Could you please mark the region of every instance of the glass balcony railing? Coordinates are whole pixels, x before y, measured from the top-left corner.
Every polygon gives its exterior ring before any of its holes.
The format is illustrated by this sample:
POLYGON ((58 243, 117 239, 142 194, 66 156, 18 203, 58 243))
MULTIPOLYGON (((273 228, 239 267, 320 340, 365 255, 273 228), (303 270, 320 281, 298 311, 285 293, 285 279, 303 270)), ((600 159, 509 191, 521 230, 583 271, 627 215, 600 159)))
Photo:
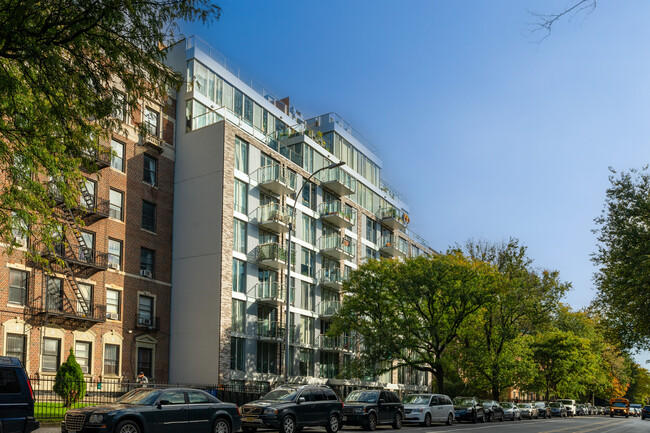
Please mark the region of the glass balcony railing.
POLYGON ((292 212, 291 208, 281 206, 277 203, 270 203, 256 208, 256 217, 258 224, 268 227, 277 232, 283 232, 288 230, 288 226, 291 221, 292 212))
POLYGON ((282 339, 284 335, 284 328, 279 322, 275 321, 268 320, 262 319, 264 320, 258 320, 256 324, 256 335, 259 337, 279 339, 282 339))
POLYGON ((321 301, 317 306, 317 313, 322 316, 330 317, 338 313, 340 309, 341 305, 341 301, 321 301))
POLYGON ((401 229, 405 227, 409 222, 409 218, 407 214, 400 210, 393 207, 386 207, 378 210, 377 217, 382 220, 382 223, 385 224, 394 229, 401 229))
POLYGON ((319 284, 320 284, 326 287, 332 287, 340 289, 342 287, 344 280, 342 273, 338 268, 328 269, 324 268, 319 271, 318 276, 319 284))
POLYGON ((284 302, 284 289, 281 283, 274 281, 267 281, 263 282, 260 282, 254 286, 251 290, 251 294, 256 298, 260 300, 267 300, 274 301, 279 303, 284 302))
POLYGON ((348 238, 345 238, 336 233, 324 236, 318 239, 317 244, 322 253, 327 253, 340 259, 348 257, 352 258, 356 256, 356 242, 348 238))
POLYGON ((278 164, 273 164, 261 167, 256 172, 257 176, 256 179, 261 185, 263 185, 272 191, 280 195, 296 191, 296 174, 278 164))
POLYGON ((379 246, 381 250, 385 252, 394 256, 401 255, 406 255, 408 252, 408 244, 401 241, 399 237, 392 235, 387 235, 379 237, 379 246))
MULTIPOLYGON (((287 260, 288 252, 286 248, 278 243, 274 242, 272 243, 262 244, 257 247, 257 260, 261 263, 271 263, 277 265, 274 267, 280 267, 287 264, 287 260)), ((292 266, 295 265, 295 254, 292 254, 291 261, 292 266)))
POLYGON ((348 195, 356 192, 356 179, 340 167, 338 167, 333 169, 325 170, 318 175, 319 179, 325 186, 334 190, 341 195, 348 195))
POLYGON ((335 200, 334 201, 321 203, 318 208, 318 212, 322 218, 335 225, 338 227, 345 228, 350 227, 356 224, 356 210, 346 207, 341 201, 335 200))

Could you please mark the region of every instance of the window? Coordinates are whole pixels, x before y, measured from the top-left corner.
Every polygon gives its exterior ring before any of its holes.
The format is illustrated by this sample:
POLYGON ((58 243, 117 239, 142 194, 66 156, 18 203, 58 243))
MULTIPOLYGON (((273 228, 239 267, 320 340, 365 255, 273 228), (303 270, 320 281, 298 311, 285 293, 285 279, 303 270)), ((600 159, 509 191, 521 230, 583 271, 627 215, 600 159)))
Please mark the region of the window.
POLYGON ((338 374, 339 353, 325 352, 321 351, 320 356, 320 377, 325 378, 335 378, 338 374))
POLYGON ((317 194, 316 189, 316 185, 311 182, 307 182, 307 185, 304 186, 302 192, 302 204, 307 207, 313 210, 316 210, 317 194))
POLYGON ((245 254, 247 249, 246 246, 246 223, 238 219, 234 219, 234 225, 233 232, 234 230, 233 239, 234 243, 233 250, 237 252, 243 253, 245 254))
POLYGON ((141 274, 148 277, 153 278, 154 274, 155 251, 142 247, 140 257, 140 266, 141 274))
POLYGON ((302 230, 303 240, 313 245, 316 243, 316 225, 314 219, 307 215, 303 214, 302 217, 302 223, 303 221, 302 230))
POLYGON ((79 199, 79 203, 81 207, 88 209, 95 209, 96 197, 96 183, 89 179, 85 179, 81 186, 81 193, 79 199))
POLYGON ((145 153, 144 156, 143 179, 143 182, 152 186, 157 186, 157 168, 158 160, 155 158, 145 153))
POLYGON ((9 303, 22 305, 26 304, 28 285, 28 279, 29 275, 28 272, 11 269, 9 271, 9 303))
POLYGON ((111 344, 106 344, 104 351, 104 374, 109 375, 119 375, 119 360, 120 346, 111 344))
POLYGON ((315 296, 314 285, 303 281, 301 281, 301 303, 300 307, 306 310, 314 311, 314 302, 315 296))
POLYGON ((124 196, 123 192, 114 189, 110 189, 109 198, 109 217, 122 221, 123 221, 123 216, 124 196))
POLYGON ((312 251, 302 246, 301 263, 301 271, 300 271, 302 275, 308 276, 313 278, 315 273, 315 253, 312 251))
POLYGON ((365 238, 369 241, 375 243, 377 243, 378 222, 374 220, 367 216, 365 217, 366 221, 366 234, 365 238))
POLYGON ((46 308, 50 311, 62 311, 63 307, 63 284, 62 279, 58 278, 48 277, 47 279, 46 308))
POLYGON ((246 329, 246 303, 247 302, 235 299, 232 299, 232 317, 231 332, 238 333, 245 333, 246 329))
POLYGON ((119 270, 121 269, 122 247, 122 241, 108 238, 108 264, 110 268, 119 270))
MULTIPOLYGON (((2 368, 0 371, 0 394, 19 394, 21 391, 21 386, 17 376, 16 369, 10 368, 2 368)), ((7 413, 15 413, 10 409, 6 409, 2 412, 7 413)), ((10 428, 16 425, 9 421, 10 428)), ((14 401, 16 397, 10 398, 10 402, 14 401)), ((3 400, 7 399, 3 396, 3 400)))
POLYGON ((47 372, 56 372, 60 364, 60 348, 61 340, 54 338, 43 338, 42 361, 42 371, 47 372))
POLYGON ((28 226, 24 219, 21 218, 14 212, 11 213, 12 237, 14 242, 14 246, 23 247, 27 245, 28 238, 27 237, 29 231, 28 226))
POLYGON ((298 367, 298 376, 314 376, 314 350, 305 348, 300 348, 298 354, 298 358, 299 362, 298 367))
POLYGON ((277 343, 263 342, 257 342, 257 371, 261 373, 266 373, 277 374, 277 343))
POLYGON ((244 350, 245 338, 231 337, 231 370, 244 371, 244 350))
POLYGON ((211 403, 210 399, 207 397, 205 393, 197 390, 195 391, 187 391, 188 398, 189 400, 189 404, 196 404, 211 403))
POLYGON ((121 293, 117 290, 107 289, 106 292, 107 302, 106 309, 108 318, 115 320, 120 320, 120 310, 121 312, 120 303, 121 293))
POLYGON ((233 275, 233 279, 232 283, 233 291, 241 293, 246 293, 246 262, 233 258, 233 269, 232 271, 233 275))
POLYGON ((145 111, 144 115, 145 119, 145 126, 148 133, 158 138, 159 134, 159 113, 156 111, 148 107, 145 107, 145 111))
POLYGON ((111 167, 117 170, 124 172, 124 144, 119 142, 112 139, 111 142, 111 148, 112 152, 111 161, 111 167))
POLYGON ((146 327, 150 327, 154 325, 153 321, 154 319, 154 298, 149 296, 140 295, 138 301, 138 325, 146 327))
POLYGON ((153 355, 153 350, 150 348, 138 347, 137 354, 137 372, 143 372, 146 377, 149 378, 153 377, 152 365, 153 355))
POLYGON ((235 168, 241 172, 248 173, 248 143, 242 140, 238 136, 235 139, 235 168))
POLYGON ((147 201, 143 200, 142 205, 142 228, 149 231, 156 232, 156 205, 147 201))
POLYGON ((26 335, 18 334, 6 333, 5 355, 8 356, 15 357, 19 359, 24 366, 26 362, 26 335))
POLYGON ((91 343, 83 341, 76 341, 75 344, 75 357, 78 363, 81 367, 82 372, 85 374, 90 374, 91 351, 91 343))
POLYGON ((247 184, 239 180, 235 179, 234 182, 234 210, 241 213, 246 214, 247 212, 247 197, 248 193, 247 188, 247 184))
POLYGON ((185 404, 186 402, 185 398, 184 391, 180 390, 174 391, 168 391, 162 394, 159 400, 167 400, 168 404, 172 405, 185 404))
POLYGON ((81 295, 85 302, 85 306, 81 301, 77 301, 77 314, 81 315, 86 314, 92 316, 93 308, 93 286, 86 284, 78 283, 78 287, 81 295))
POLYGON ((304 345, 314 345, 314 322, 315 322, 314 318, 308 316, 304 316, 300 315, 300 343, 304 345))
POLYGON ((81 232, 82 237, 84 246, 79 245, 78 256, 81 261, 88 263, 94 263, 95 233, 89 232, 81 232))
POLYGON ((114 117, 122 122, 126 122, 126 98, 125 94, 121 92, 117 92, 115 99, 116 106, 114 108, 113 117, 114 117))

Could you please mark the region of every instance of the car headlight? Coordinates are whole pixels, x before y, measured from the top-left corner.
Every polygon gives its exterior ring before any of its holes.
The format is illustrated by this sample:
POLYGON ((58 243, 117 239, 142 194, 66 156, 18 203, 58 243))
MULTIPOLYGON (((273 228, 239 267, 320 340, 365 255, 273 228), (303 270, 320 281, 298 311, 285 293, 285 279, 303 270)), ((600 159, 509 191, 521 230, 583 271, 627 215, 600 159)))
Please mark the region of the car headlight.
POLYGON ((91 414, 89 418, 88 422, 94 424, 102 424, 104 420, 104 414, 91 414))
POLYGON ((421 408, 413 410, 416 412, 421 412, 425 411, 421 408))
POLYGON ((354 413, 356 414, 360 414, 364 413, 364 408, 360 407, 358 407, 354 409, 354 413))
POLYGON ((277 414, 278 412, 278 410, 277 409, 269 408, 268 407, 264 409, 263 414, 277 414))

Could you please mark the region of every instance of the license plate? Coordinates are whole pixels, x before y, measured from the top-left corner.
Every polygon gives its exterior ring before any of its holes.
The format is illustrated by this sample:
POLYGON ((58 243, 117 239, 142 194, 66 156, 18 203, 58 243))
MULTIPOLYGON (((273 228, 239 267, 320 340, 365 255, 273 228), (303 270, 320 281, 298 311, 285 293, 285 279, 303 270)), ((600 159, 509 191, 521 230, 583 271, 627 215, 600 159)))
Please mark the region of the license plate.
POLYGON ((347 421, 348 417, 347 416, 343 416, 342 419, 342 421, 347 421))
POLYGON ((255 422, 256 418, 254 417, 248 416, 246 417, 242 417, 242 421, 245 422, 255 422))

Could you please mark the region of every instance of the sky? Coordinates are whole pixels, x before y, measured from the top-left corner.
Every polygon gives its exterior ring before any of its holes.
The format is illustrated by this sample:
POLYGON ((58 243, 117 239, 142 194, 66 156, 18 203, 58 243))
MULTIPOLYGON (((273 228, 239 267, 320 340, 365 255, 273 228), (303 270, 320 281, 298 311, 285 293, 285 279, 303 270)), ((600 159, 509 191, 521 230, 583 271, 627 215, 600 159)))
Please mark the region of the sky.
MULTIPOLYGON (((403 2, 379 0, 278 1, 258 0, 221 0, 222 17, 212 25, 185 24, 183 34, 199 36, 280 98, 287 96, 306 118, 335 111, 374 144, 383 163, 382 178, 406 196, 410 209, 410 228, 428 240, 433 248, 440 251, 474 238, 498 243, 514 236, 526 246, 536 268, 555 269, 574 287, 564 300, 575 309, 585 307, 596 295, 591 278, 595 269, 589 257, 596 250, 595 219, 603 208, 610 167, 621 172, 650 163, 650 55, 649 1, 639 0, 599 0, 596 9, 558 22, 547 39, 544 32, 531 34, 535 19, 531 12, 554 13, 572 4, 574 0, 411 0, 403 2)), ((646 353, 636 358, 643 363, 650 355, 646 353)))

